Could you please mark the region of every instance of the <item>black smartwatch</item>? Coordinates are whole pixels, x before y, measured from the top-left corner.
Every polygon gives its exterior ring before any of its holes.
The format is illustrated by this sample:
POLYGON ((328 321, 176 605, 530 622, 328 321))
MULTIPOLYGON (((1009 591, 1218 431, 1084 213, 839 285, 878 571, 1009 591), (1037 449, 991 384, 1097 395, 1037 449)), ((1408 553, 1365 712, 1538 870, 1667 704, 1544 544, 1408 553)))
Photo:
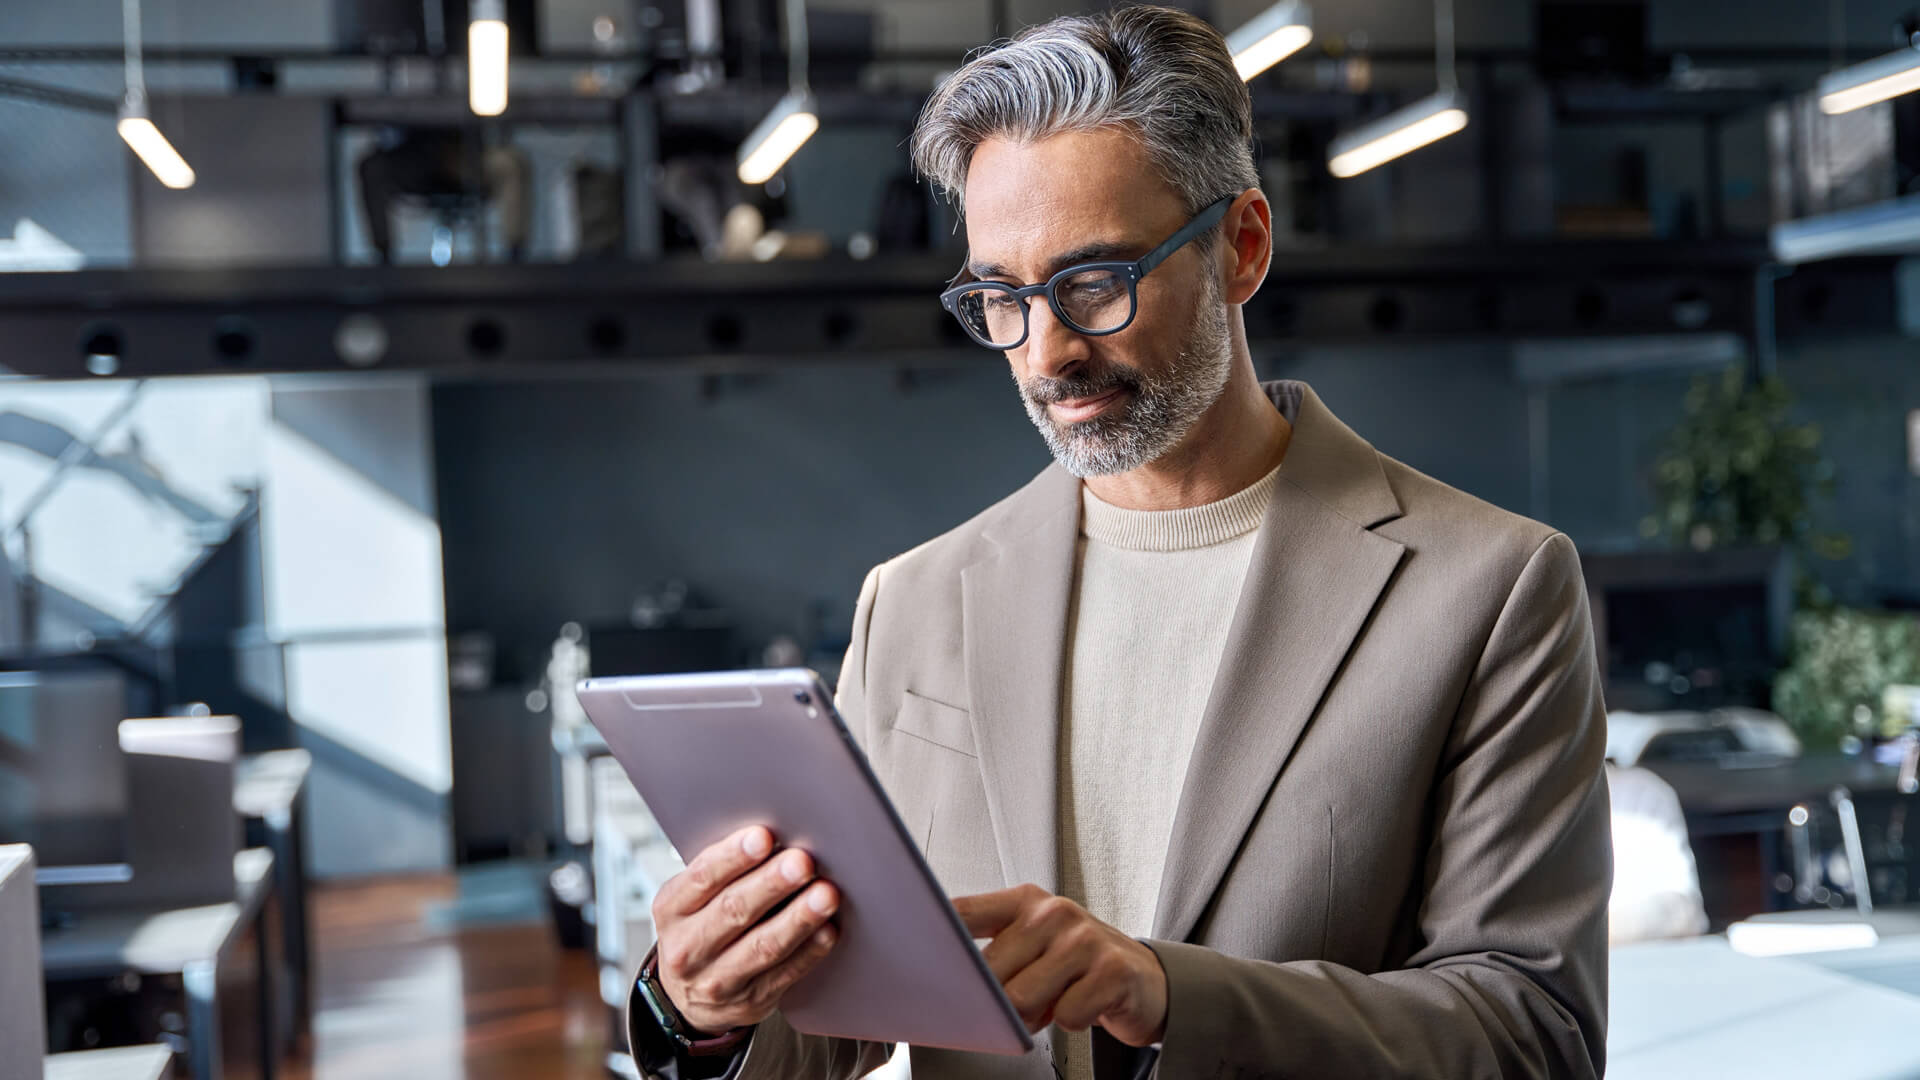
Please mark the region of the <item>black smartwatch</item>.
POLYGON ((628 1003, 627 1027, 630 1046, 637 1063, 650 1070, 659 1070, 682 1059, 723 1059, 731 1056, 746 1042, 753 1030, 752 1026, 734 1028, 717 1036, 707 1036, 693 1030, 675 1008, 659 978, 657 948, 650 950, 634 980, 628 1003))

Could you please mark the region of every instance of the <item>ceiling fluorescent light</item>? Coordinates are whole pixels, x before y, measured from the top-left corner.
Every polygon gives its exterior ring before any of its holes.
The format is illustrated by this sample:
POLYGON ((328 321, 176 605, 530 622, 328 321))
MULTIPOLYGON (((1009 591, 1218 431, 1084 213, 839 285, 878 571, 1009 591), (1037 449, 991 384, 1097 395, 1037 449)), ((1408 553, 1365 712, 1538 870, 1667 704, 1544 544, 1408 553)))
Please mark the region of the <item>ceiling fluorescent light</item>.
POLYGON ((803 91, 793 91, 785 95, 742 144, 737 155, 739 180, 746 185, 761 184, 772 178, 819 127, 817 107, 811 95, 803 91))
POLYGON ((788 52, 790 89, 741 144, 737 154, 738 178, 744 185, 764 184, 780 171, 797 150, 817 131, 819 124, 817 104, 808 86, 807 75, 809 44, 804 0, 788 0, 783 9, 784 30, 788 52))
POLYGON ((1351 178, 1465 129, 1468 125, 1465 97, 1459 90, 1442 91, 1337 138, 1330 145, 1329 169, 1338 178, 1351 178))
POLYGON ((1776 260, 1791 265, 1842 257, 1920 252, 1920 193, 1880 203, 1778 224, 1771 229, 1770 241, 1776 260))
POLYGON ((1249 81, 1271 67, 1304 48, 1313 40, 1310 6, 1300 0, 1281 0, 1227 36, 1226 43, 1242 81, 1249 81))
POLYGON ((152 122, 149 116, 144 78, 143 39, 140 0, 123 0, 123 47, 125 66, 125 95, 118 114, 117 129, 123 140, 166 187, 177 190, 190 188, 196 180, 194 171, 152 122))
POLYGON ((1435 0, 1436 79, 1439 89, 1434 94, 1334 139, 1329 148, 1329 171, 1341 179, 1354 177, 1467 128, 1468 124, 1467 100, 1457 80, 1453 0, 1435 0))
POLYGON ((143 112, 123 109, 116 126, 120 136, 165 187, 178 190, 189 188, 194 184, 196 177, 193 170, 159 130, 143 112))
POLYGON ((1897 97, 1920 89, 1920 48, 1909 47, 1823 76, 1818 83, 1819 106, 1828 115, 1842 114, 1897 97))
POLYGON ((468 31, 468 67, 469 101, 472 112, 480 116, 499 116, 507 107, 509 31, 505 19, 504 0, 472 0, 470 25, 468 31))

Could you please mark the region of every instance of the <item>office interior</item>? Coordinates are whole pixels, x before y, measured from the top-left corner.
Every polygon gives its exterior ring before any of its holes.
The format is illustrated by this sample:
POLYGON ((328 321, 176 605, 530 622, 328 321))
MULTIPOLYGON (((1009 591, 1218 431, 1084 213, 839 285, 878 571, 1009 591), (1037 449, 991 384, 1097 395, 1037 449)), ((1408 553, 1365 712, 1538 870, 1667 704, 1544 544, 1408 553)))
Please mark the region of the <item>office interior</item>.
MULTIPOLYGON (((650 897, 682 865, 572 694, 583 677, 800 665, 835 678, 864 572, 1004 498, 1048 463, 995 354, 971 343, 935 299, 965 253, 965 226, 908 163, 905 142, 929 90, 976 48, 1083 5, 1047 0, 13 0, 0 8, 0 835, 0 1078, 498 1078, 636 1076, 621 1020, 632 973, 651 942, 650 897), (794 111, 818 121, 797 147, 778 127, 794 111)), ((1273 269, 1244 314, 1259 375, 1302 380, 1381 451, 1485 500, 1565 531, 1580 551, 1606 692, 1615 867, 1608 1058, 1613 1076, 1920 1076, 1920 845, 1903 839, 1920 780, 1920 93, 1920 7, 1896 0, 1195 0, 1186 4, 1268 65, 1249 72, 1262 188, 1274 207, 1273 269), (1465 127, 1408 139, 1408 126, 1443 106, 1465 127)))

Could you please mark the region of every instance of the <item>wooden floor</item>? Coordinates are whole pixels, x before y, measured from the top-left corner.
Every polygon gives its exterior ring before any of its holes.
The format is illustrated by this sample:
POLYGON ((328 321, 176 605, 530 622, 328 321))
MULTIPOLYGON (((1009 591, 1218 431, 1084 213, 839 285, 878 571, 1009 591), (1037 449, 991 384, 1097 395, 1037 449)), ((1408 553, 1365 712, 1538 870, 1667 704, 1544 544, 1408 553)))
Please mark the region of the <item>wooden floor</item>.
POLYGON ((451 875, 347 885, 316 886, 312 895, 316 1009, 310 1047, 280 1070, 285 1080, 603 1080, 608 1018, 599 997, 590 953, 561 950, 545 924, 437 930, 423 916, 430 907, 451 901, 457 888, 451 875))

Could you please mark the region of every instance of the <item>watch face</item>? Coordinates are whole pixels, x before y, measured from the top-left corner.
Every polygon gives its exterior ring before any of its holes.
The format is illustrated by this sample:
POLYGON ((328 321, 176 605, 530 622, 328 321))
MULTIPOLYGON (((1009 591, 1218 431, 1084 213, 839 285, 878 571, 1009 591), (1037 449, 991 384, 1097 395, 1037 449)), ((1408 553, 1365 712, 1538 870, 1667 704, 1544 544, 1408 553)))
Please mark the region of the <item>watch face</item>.
POLYGON ((631 986, 626 1009, 626 1030, 630 1051, 638 1064, 644 1069, 659 1070, 674 1062, 680 1048, 673 1036, 662 1023, 643 979, 636 978, 631 986))
POLYGON ((684 1033, 684 1023, 654 972, 644 968, 635 981, 634 994, 646 1006, 657 1026, 669 1034, 677 1037, 684 1033))

